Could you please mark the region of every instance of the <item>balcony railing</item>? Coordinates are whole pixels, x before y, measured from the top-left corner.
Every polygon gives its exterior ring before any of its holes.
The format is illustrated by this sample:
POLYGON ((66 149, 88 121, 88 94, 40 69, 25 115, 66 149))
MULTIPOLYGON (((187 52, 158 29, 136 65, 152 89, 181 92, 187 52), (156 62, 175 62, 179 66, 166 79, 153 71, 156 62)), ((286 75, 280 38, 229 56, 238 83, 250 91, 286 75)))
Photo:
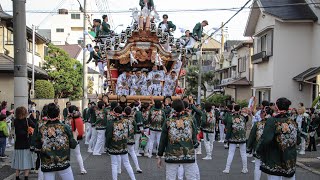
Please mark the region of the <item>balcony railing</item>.
POLYGON ((266 51, 262 51, 259 53, 255 54, 251 56, 252 60, 252 63, 255 64, 261 63, 265 61, 268 61, 269 59, 270 58, 266 55, 266 51))

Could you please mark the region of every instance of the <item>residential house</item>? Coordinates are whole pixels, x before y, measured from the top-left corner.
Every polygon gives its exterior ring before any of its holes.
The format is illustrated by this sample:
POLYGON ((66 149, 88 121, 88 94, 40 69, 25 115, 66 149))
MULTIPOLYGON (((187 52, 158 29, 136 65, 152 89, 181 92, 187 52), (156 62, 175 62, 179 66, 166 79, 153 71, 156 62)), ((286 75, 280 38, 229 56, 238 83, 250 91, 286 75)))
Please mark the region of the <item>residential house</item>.
POLYGON ((279 1, 271 0, 258 0, 253 3, 244 34, 245 36, 254 38, 254 55, 251 57, 254 71, 253 84, 253 93, 260 104, 262 100, 268 100, 274 102, 281 97, 285 97, 291 100, 294 107, 300 102, 304 103, 309 108, 314 99, 319 95, 320 74, 320 40, 320 24, 318 20, 320 16, 319 4, 309 4, 312 2, 320 3, 320 0, 283 0, 279 1))
MULTIPOLYGON (((50 23, 49 29, 39 29, 39 33, 49 39, 50 39, 51 43, 55 45, 76 44, 80 44, 80 46, 83 42, 83 17, 84 17, 83 13, 78 10, 59 9, 57 14, 52 15, 49 19, 50 23)), ((91 21, 89 17, 87 22, 88 30, 90 30, 92 26, 89 21, 91 21)), ((92 38, 89 34, 87 38, 92 38)))
POLYGON ((232 49, 231 50, 228 58, 230 59, 229 63, 229 67, 226 67, 218 71, 219 73, 220 71, 221 83, 219 86, 223 88, 226 95, 230 95, 234 101, 239 101, 244 100, 248 101, 252 95, 252 84, 253 74, 251 60, 251 56, 253 52, 253 41, 243 41, 232 49))
MULTIPOLYGON (((88 96, 96 96, 96 93, 100 94, 104 92, 102 90, 103 84, 102 80, 103 79, 99 78, 98 66, 97 68, 94 63, 89 63, 87 69, 88 67, 87 73, 88 71, 88 81, 92 81, 93 83, 92 91, 88 89, 88 96)), ((81 46, 77 44, 69 45, 71 44, 68 44, 64 45, 58 45, 56 46, 62 49, 68 53, 71 59, 72 58, 78 60, 82 65, 83 61, 83 50, 81 46)))
MULTIPOLYGON (((206 39, 203 45, 202 46, 202 51, 201 58, 199 52, 192 55, 191 60, 188 61, 190 66, 191 65, 198 66, 198 64, 200 57, 202 60, 202 72, 205 73, 210 71, 214 71, 216 63, 218 60, 218 56, 221 51, 221 43, 213 38, 208 36, 209 35, 205 34, 204 35, 203 39, 206 39)), ((206 94, 207 96, 211 95, 209 93, 211 92, 213 92, 213 87, 206 84, 207 93, 202 93, 203 95, 206 94)), ((199 43, 198 41, 195 45, 195 47, 198 47, 199 43)))
MULTIPOLYGON (((13 32, 13 18, 10 14, 5 13, 0 4, 0 100, 4 100, 8 102, 9 105, 14 103, 14 48, 13 37, 14 39, 13 32)), ((35 79, 47 79, 47 73, 41 67, 44 61, 44 58, 46 54, 47 48, 46 44, 48 40, 37 33, 35 35, 35 55, 34 59, 35 71, 35 79)), ((27 30, 27 37, 26 41, 27 53, 27 65, 29 81, 29 85, 31 83, 32 73, 32 29, 26 26, 27 30)))
POLYGON ((229 79, 235 78, 236 76, 236 66, 235 64, 231 64, 232 60, 232 55, 231 50, 236 46, 241 43, 241 41, 233 40, 229 40, 225 42, 224 43, 223 38, 221 38, 222 40, 222 46, 223 50, 221 52, 218 57, 218 59, 216 62, 214 72, 215 70, 215 81, 217 82, 215 86, 214 84, 214 90, 212 90, 216 93, 224 93, 224 89, 220 84, 225 82, 229 79))

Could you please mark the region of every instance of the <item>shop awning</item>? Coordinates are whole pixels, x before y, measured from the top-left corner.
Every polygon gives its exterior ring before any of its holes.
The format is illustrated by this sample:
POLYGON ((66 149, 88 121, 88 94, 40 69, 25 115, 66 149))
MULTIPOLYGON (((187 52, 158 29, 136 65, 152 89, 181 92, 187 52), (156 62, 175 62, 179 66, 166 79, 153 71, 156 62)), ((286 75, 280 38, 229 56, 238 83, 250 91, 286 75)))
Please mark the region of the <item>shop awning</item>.
POLYGON ((311 68, 310 68, 303 72, 293 78, 293 80, 297 81, 298 82, 302 82, 313 78, 320 74, 320 67, 313 67, 311 68))

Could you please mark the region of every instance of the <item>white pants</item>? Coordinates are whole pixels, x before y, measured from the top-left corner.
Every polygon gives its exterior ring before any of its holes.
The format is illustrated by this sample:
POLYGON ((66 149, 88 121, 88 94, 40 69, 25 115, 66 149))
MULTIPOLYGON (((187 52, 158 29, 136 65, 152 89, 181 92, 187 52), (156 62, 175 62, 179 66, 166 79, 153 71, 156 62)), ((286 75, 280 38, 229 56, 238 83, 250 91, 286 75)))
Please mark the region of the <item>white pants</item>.
POLYGON ((97 139, 97 131, 95 127, 92 127, 92 131, 91 138, 90 138, 88 150, 92 150, 93 152, 93 149, 95 146, 97 139))
POLYGON ((225 125, 221 123, 221 119, 219 122, 219 127, 220 141, 224 141, 225 139, 225 132, 224 134, 225 125))
POLYGON ((301 145, 300 152, 304 152, 303 153, 305 152, 306 144, 306 139, 302 137, 301 138, 301 145))
POLYGON ((201 142, 200 140, 199 142, 199 146, 195 149, 196 153, 197 154, 201 154, 202 153, 201 142))
POLYGON ((178 170, 180 165, 184 167, 183 168, 186 174, 186 179, 189 180, 193 180, 197 179, 196 170, 197 168, 196 163, 190 163, 180 164, 170 163, 166 163, 166 180, 175 180, 177 175, 178 170))
MULTIPOLYGON (((119 166, 118 158, 119 160, 118 156, 120 156, 124 166, 125 166, 126 169, 128 173, 131 180, 135 180, 135 178, 133 170, 131 166, 128 158, 128 154, 123 154, 125 155, 111 155, 111 160, 112 174, 112 178, 113 180, 117 180, 118 178, 118 164, 119 166)), ((121 163, 120 164, 121 166, 121 163)))
POLYGON ((261 164, 261 160, 257 158, 255 158, 255 163, 254 176, 254 180, 260 180, 261 176, 261 172, 260 168, 261 164))
POLYGON ((140 169, 137 156, 134 148, 134 145, 128 145, 128 152, 130 155, 135 165, 136 169, 140 169))
POLYGON ((196 42, 194 38, 190 37, 190 39, 187 45, 185 46, 186 52, 190 49, 194 48, 194 46, 195 42, 196 42))
POLYGON ((182 164, 180 164, 178 170, 178 180, 183 180, 184 176, 184 169, 182 164))
MULTIPOLYGON (((225 170, 226 168, 226 170, 230 170, 231 164, 233 159, 237 144, 231 144, 230 142, 229 147, 227 162, 225 170)), ((241 143, 243 144, 239 144, 241 158, 242 160, 243 169, 247 169, 247 162, 246 147, 246 143, 241 143)))
POLYGON ((96 154, 100 154, 104 152, 105 138, 105 134, 106 130, 96 130, 97 132, 97 138, 96 143, 94 147, 93 152, 94 156, 96 154))
POLYGON ((211 157, 212 156, 213 144, 215 136, 214 133, 209 133, 203 132, 204 143, 206 151, 208 157, 211 157))
POLYGON ((106 63, 98 62, 98 66, 100 74, 103 75, 104 75, 104 70, 105 72, 104 68, 106 65, 106 63))
POLYGON ((159 145, 161 135, 161 131, 152 131, 151 129, 150 133, 150 137, 148 141, 149 145, 148 144, 148 149, 151 156, 152 152, 154 143, 155 140, 156 142, 157 148, 159 145))
POLYGON ((74 180, 73 173, 71 167, 68 168, 64 170, 51 172, 45 172, 43 173, 44 177, 44 180, 55 180, 55 177, 56 173, 60 176, 61 180, 74 180))
POLYGON ((85 132, 85 144, 89 144, 91 136, 92 130, 91 123, 87 122, 86 124, 85 122, 85 129, 86 127, 85 132))
POLYGON ((40 161, 40 166, 38 170, 38 180, 44 180, 44 174, 41 169, 41 159, 40 161))
POLYGON ((279 176, 271 175, 267 175, 268 179, 269 180, 295 180, 295 174, 294 176, 290 178, 279 176))
POLYGON ((134 137, 135 142, 134 147, 135 153, 137 154, 141 153, 139 152, 139 148, 140 142, 141 134, 135 134, 134 137))
POLYGON ((78 163, 81 171, 85 171, 83 160, 80 150, 80 144, 78 144, 75 149, 72 150, 72 151, 76 157, 78 163))

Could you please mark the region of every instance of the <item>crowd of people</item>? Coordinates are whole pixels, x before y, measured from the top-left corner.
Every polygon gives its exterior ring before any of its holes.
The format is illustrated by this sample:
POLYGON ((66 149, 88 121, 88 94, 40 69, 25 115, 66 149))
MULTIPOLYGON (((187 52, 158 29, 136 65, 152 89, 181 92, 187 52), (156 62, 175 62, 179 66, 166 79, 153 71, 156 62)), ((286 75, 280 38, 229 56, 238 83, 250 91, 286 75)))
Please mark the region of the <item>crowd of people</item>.
MULTIPOLYGON (((95 156, 102 156, 105 152, 111 156, 112 179, 118 179, 123 164, 131 180, 135 179, 134 170, 138 173, 143 172, 139 165, 139 156, 145 156, 151 159, 155 154, 159 168, 163 163, 163 157, 166 164, 166 179, 183 179, 184 175, 188 179, 200 179, 199 167, 196 156, 202 153, 201 144, 205 147, 205 156, 202 160, 212 160, 214 153, 213 145, 216 140, 224 144, 228 152, 224 173, 229 174, 236 148, 239 147, 242 164, 242 173, 248 173, 247 157, 255 157, 254 179, 259 180, 262 172, 267 174, 269 180, 285 178, 290 179, 295 179, 295 170, 297 154, 303 155, 308 151, 316 151, 316 134, 319 134, 319 115, 313 108, 307 109, 302 104, 296 109, 290 108, 291 102, 285 98, 280 98, 274 103, 263 101, 254 113, 249 107, 241 107, 235 103, 224 106, 215 105, 208 103, 196 105, 191 96, 172 101, 168 98, 163 101, 150 99, 151 103, 143 103, 136 101, 128 105, 116 102, 106 103, 102 101, 89 103, 87 108, 81 113, 79 108, 67 102, 61 117, 58 102, 46 104, 41 112, 34 110, 35 103, 28 108, 22 107, 16 108, 13 121, 14 137, 14 150, 11 168, 16 169, 16 179, 19 179, 20 171, 24 171, 24 176, 27 180, 30 169, 39 169, 38 175, 39 179, 52 180, 57 173, 64 180, 74 179, 72 169, 70 165, 70 153, 74 154, 79 165, 81 174, 87 174, 80 150, 80 143, 81 139, 88 147, 88 152, 95 156), (129 154, 132 159, 134 168, 130 165, 129 154)), ((1 158, 8 158, 5 154, 6 142, 9 135, 7 118, 13 117, 6 108, 6 104, 4 101, 1 108, 0 123, 0 152, 1 158)))
POLYGON ((133 69, 133 73, 127 68, 118 78, 116 88, 116 94, 119 95, 145 95, 145 96, 149 95, 156 96, 171 96, 175 94, 177 75, 176 71, 173 70, 167 73, 166 67, 162 66, 163 70, 158 70, 158 66, 154 65, 151 70, 147 75, 143 73, 141 69, 133 69))

